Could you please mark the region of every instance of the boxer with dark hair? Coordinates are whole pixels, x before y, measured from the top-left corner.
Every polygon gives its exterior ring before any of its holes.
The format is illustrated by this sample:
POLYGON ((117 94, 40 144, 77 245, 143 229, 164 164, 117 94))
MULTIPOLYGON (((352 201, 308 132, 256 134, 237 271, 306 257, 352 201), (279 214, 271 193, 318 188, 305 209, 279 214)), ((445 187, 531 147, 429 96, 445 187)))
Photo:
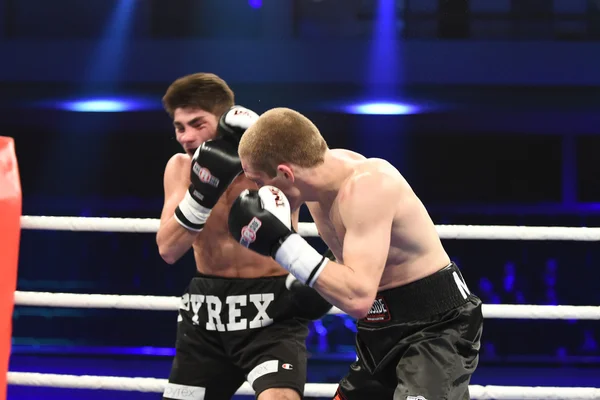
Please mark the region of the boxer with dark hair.
POLYGON ((480 299, 470 292, 458 268, 447 254, 427 210, 398 170, 383 159, 369 159, 348 150, 330 149, 315 125, 300 113, 289 109, 280 108, 267 111, 246 131, 239 144, 239 153, 246 176, 256 182, 260 189, 243 191, 232 207, 229 218, 230 233, 242 244, 260 254, 270 256, 308 287, 315 288, 324 298, 358 320, 356 342, 357 359, 339 385, 336 399, 454 400, 469 399, 469 383, 478 361, 483 319, 480 299), (323 239, 332 251, 337 261, 331 261, 318 252, 298 234, 290 222, 292 213, 305 202, 323 239))
POLYGON ((257 114, 243 107, 234 105, 234 94, 225 81, 213 74, 199 73, 180 78, 169 87, 163 99, 164 107, 173 119, 177 139, 187 154, 176 154, 168 161, 164 175, 165 200, 156 239, 160 254, 167 263, 173 264, 192 248, 197 272, 182 297, 179 312, 175 356, 163 399, 216 400, 230 399, 245 380, 251 384, 260 400, 300 399, 303 395, 306 376, 306 341, 309 320, 321 318, 332 306, 315 291, 297 283, 289 273, 273 260, 243 247, 229 235, 227 220, 231 205, 243 190, 257 189, 255 184, 244 176, 237 153, 238 142, 246 129, 259 118, 257 114))

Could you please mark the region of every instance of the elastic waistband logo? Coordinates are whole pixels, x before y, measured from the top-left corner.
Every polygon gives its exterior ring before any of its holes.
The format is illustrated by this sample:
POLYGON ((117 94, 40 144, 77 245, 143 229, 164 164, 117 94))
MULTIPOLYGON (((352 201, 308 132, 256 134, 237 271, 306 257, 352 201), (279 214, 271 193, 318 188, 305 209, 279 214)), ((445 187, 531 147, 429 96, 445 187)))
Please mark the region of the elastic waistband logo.
POLYGON ((391 317, 390 312, 385 301, 384 297, 377 297, 367 315, 364 319, 364 321, 369 322, 385 322, 390 321, 391 317))

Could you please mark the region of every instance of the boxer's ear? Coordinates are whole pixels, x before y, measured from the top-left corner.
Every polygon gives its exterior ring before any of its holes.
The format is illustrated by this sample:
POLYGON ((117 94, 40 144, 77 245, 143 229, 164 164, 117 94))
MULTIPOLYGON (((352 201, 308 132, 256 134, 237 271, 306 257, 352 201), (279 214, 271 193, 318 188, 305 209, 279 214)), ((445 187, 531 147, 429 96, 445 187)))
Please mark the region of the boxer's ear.
POLYGON ((294 183, 295 178, 294 173, 291 167, 285 164, 282 164, 278 165, 277 170, 278 174, 282 175, 285 179, 290 181, 290 183, 294 183))

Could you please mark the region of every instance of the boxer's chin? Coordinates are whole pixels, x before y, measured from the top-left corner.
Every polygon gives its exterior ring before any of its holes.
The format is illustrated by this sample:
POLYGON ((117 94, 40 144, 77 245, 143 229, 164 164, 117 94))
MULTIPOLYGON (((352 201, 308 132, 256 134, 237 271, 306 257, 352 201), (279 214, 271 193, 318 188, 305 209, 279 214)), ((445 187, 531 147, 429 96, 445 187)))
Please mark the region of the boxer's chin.
POLYGON ((196 148, 192 149, 187 149, 186 152, 190 157, 194 157, 192 156, 194 155, 196 150, 198 149, 196 148))

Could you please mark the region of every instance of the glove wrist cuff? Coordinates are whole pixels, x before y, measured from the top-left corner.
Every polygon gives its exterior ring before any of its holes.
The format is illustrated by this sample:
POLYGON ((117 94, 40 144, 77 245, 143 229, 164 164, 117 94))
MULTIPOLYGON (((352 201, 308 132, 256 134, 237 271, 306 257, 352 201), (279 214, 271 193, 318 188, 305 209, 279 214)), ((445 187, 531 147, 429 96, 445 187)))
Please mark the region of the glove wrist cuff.
POLYGON ((174 217, 180 225, 189 230, 199 232, 202 230, 211 212, 211 209, 201 206, 191 195, 187 190, 185 196, 176 208, 174 217))
POLYGON ((293 233, 285 239, 281 245, 276 251, 274 255, 275 260, 293 275, 301 282, 310 287, 312 287, 329 260, 318 252, 303 238, 298 233, 293 233))

